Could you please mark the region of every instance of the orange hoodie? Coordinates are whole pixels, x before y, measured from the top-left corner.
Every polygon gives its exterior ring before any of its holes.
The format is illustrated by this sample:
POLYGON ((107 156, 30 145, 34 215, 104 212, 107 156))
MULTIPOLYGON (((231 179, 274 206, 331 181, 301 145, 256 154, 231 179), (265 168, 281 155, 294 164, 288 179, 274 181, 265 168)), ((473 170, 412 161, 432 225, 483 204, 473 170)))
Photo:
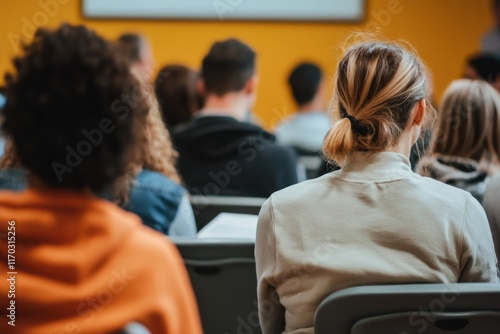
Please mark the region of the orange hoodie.
POLYGON ((181 259, 176 249, 166 238, 144 226, 136 216, 124 211, 113 204, 92 196, 68 191, 29 189, 21 193, 0 192, 0 333, 16 333, 29 334, 110 333, 133 321, 142 323, 154 334, 202 333, 198 312, 189 279, 181 259))

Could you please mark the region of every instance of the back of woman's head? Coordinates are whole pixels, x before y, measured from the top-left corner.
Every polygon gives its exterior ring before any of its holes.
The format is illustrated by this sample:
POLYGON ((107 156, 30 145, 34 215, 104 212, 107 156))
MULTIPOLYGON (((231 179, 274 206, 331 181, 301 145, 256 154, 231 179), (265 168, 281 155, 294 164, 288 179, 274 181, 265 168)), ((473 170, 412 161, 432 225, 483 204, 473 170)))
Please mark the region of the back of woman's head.
POLYGON ((447 89, 443 97, 434 138, 434 153, 438 154, 472 159, 479 163, 479 167, 486 172, 494 172, 500 165, 500 96, 497 91, 486 82, 479 80, 475 81, 466 79, 453 81, 447 89))
POLYGON ((13 141, 16 156, 24 167, 41 182, 50 187, 60 187, 80 190, 86 188, 99 191, 125 172, 128 166, 138 152, 136 144, 143 139, 137 123, 142 123, 147 111, 144 101, 145 97, 138 88, 138 80, 132 75, 128 63, 116 51, 113 45, 85 27, 64 24, 55 30, 38 29, 32 42, 24 47, 24 53, 14 60, 15 74, 6 76, 6 93, 5 120, 2 128, 13 141))
POLYGON ((413 109, 419 101, 424 100, 427 106, 426 118, 431 114, 433 109, 430 103, 430 92, 429 73, 418 57, 403 47, 395 43, 375 42, 363 42, 354 45, 348 49, 338 66, 334 81, 334 89, 331 108, 334 124, 324 142, 323 150, 326 157, 341 165, 348 154, 354 151, 375 152, 383 151, 399 142, 401 135, 407 127, 410 120, 413 109))
POLYGON ((172 145, 169 132, 163 123, 157 100, 154 95, 153 91, 147 87, 150 97, 148 100, 149 112, 143 125, 145 133, 145 141, 141 143, 142 153, 142 160, 140 164, 142 168, 152 170, 161 173, 169 178, 176 183, 180 183, 180 178, 175 167, 177 154, 172 145))
POLYGON ((200 76, 198 72, 188 67, 181 65, 169 65, 162 68, 158 74, 156 81, 156 93, 162 114, 164 120, 168 127, 172 128, 180 124, 190 121, 194 115, 203 106, 203 100, 198 90, 197 85, 200 76))

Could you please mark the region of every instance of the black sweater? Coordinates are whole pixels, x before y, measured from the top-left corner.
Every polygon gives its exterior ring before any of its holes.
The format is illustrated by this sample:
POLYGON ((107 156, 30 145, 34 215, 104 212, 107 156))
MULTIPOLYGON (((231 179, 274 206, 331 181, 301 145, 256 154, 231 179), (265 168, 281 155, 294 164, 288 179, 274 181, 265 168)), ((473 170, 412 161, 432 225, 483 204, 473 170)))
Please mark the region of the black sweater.
POLYGON ((195 195, 218 195, 264 197, 268 197, 274 192, 290 185, 297 183, 297 161, 294 152, 275 143, 275 137, 261 128, 251 124, 238 121, 232 117, 216 116, 205 116, 197 118, 186 125, 176 128, 172 134, 174 145, 179 153, 178 165, 179 171, 190 192, 195 195))

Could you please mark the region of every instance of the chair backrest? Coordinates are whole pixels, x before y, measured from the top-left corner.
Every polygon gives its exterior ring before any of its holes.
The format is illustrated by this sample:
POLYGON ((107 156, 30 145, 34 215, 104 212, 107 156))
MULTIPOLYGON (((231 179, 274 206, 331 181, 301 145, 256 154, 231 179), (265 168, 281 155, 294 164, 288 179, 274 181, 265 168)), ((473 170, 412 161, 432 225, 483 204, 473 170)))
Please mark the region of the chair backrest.
POLYGON ((319 176, 319 170, 323 161, 323 158, 318 154, 313 156, 305 155, 300 155, 298 158, 299 163, 300 163, 305 167, 306 175, 307 179, 311 179, 315 178, 319 176))
POLYGON ((195 216, 196 223, 198 231, 206 225, 220 213, 225 212, 234 213, 251 214, 258 215, 262 206, 267 198, 244 197, 214 196, 192 195, 191 198, 191 203, 195 216))
POLYGON ((255 244, 249 240, 229 239, 198 239, 172 238, 171 240, 176 244, 185 262, 197 300, 203 326, 205 334, 242 333, 261 334, 259 323, 256 288, 257 284, 254 252, 255 244))
POLYGON ((500 284, 484 283, 465 283, 461 284, 427 284, 366 286, 350 288, 335 292, 326 298, 319 306, 315 316, 314 325, 316 334, 408 334, 412 333, 427 334, 467 334, 496 333, 500 332, 500 284))

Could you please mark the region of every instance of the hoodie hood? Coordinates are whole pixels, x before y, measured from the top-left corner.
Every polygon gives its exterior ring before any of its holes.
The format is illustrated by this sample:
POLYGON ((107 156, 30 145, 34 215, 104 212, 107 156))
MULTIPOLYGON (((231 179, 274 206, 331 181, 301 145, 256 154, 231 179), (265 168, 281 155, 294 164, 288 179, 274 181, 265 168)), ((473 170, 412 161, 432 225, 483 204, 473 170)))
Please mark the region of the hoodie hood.
POLYGON ((441 156, 437 157, 431 157, 423 158, 420 165, 420 171, 425 175, 445 183, 462 189, 468 191, 477 199, 481 201, 484 194, 489 177, 485 171, 480 170, 476 161, 470 159, 446 156, 441 156))
POLYGON ((189 150, 189 154, 202 159, 217 159, 236 154, 240 146, 246 143, 253 145, 265 141, 275 142, 275 137, 258 126, 249 123, 241 122, 232 117, 222 116, 202 116, 196 118, 190 123, 178 127, 173 131, 172 136, 174 144, 179 151, 189 150))

